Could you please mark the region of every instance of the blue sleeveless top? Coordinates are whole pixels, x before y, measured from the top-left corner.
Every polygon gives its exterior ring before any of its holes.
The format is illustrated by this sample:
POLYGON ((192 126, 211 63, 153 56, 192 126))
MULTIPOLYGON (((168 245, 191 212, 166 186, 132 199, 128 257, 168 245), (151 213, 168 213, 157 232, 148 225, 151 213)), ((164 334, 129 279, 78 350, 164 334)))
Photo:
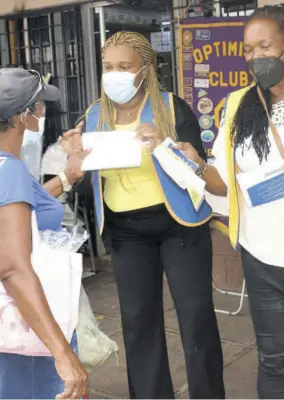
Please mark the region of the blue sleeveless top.
POLYGON ((31 176, 25 164, 20 160, 16 158, 11 154, 0 151, 0 207, 14 203, 23 202, 28 204, 36 213, 38 225, 40 231, 49 230, 57 231, 61 229, 61 225, 64 215, 64 208, 58 200, 49 195, 36 179, 31 176), (1 160, 1 157, 5 157, 6 158, 1 160))

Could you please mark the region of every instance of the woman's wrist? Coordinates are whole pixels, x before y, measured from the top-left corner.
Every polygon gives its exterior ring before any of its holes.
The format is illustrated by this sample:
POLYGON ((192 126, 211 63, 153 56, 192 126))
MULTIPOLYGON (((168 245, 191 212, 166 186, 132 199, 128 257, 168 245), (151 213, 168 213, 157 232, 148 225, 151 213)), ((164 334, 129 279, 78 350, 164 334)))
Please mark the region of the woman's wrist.
POLYGON ((71 347, 67 341, 58 341, 54 346, 54 347, 51 352, 55 361, 57 361, 61 360, 66 357, 70 357, 70 355, 74 355, 74 353, 71 347))
POLYGON ((199 168, 202 168, 204 161, 204 159, 199 156, 198 155, 198 159, 196 161, 197 165, 198 163, 199 168))
POLYGON ((195 172, 197 176, 201 178, 203 177, 205 173, 207 168, 207 164, 205 160, 201 158, 199 159, 200 163, 198 163, 199 166, 195 172))
POLYGON ((65 175, 67 180, 68 180, 68 182, 72 187, 79 179, 79 178, 78 174, 74 171, 70 170, 67 168, 64 172, 65 175))
POLYGON ((63 193, 64 192, 70 192, 72 189, 74 183, 73 180, 72 176, 67 172, 69 171, 62 171, 56 176, 59 178, 61 185, 63 193))

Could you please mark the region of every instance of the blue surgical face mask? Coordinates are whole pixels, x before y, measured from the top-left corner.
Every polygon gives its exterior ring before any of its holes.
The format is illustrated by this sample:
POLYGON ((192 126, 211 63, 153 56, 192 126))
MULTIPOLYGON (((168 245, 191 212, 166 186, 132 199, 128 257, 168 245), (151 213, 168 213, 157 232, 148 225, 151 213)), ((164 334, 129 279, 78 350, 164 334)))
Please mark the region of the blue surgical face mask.
POLYGON ((38 179, 40 178, 41 159, 42 155, 43 136, 45 123, 45 119, 46 118, 42 117, 38 119, 39 125, 39 130, 36 132, 26 129, 24 133, 23 141, 21 151, 21 159, 26 165, 31 175, 38 179))
POLYGON ((103 89, 106 94, 114 103, 121 104, 125 104, 132 100, 137 93, 142 84, 145 79, 142 79, 138 87, 135 87, 135 77, 146 67, 142 67, 140 71, 136 74, 128 72, 121 71, 117 71, 107 72, 103 74, 102 81, 103 85, 103 89))

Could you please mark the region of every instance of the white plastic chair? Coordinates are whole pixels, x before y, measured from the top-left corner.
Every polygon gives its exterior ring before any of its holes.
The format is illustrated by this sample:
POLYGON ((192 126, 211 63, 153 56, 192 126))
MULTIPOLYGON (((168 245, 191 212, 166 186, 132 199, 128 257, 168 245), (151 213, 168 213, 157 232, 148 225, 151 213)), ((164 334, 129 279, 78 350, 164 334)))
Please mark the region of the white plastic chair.
POLYGON ((213 288, 219 293, 225 295, 232 296, 236 296, 240 298, 239 304, 237 309, 235 311, 231 311, 223 309, 216 309, 215 307, 215 312, 234 316, 239 314, 243 308, 244 298, 248 297, 248 296, 245 291, 246 287, 246 284, 245 279, 243 279, 242 288, 240 292, 235 291, 231 291, 225 290, 218 288, 213 279, 213 288))
MULTIPOLYGON (((223 295, 239 297, 239 302, 237 307, 235 311, 231 311, 226 309, 218 308, 215 309, 215 312, 234 316, 239 314, 243 307, 244 299, 248 297, 246 293, 246 283, 244 277, 243 281, 241 291, 231 291, 222 289, 217 286, 213 278, 213 288, 219 293, 223 295)), ((217 217, 224 216, 228 216, 229 212, 228 205, 228 198, 220 198, 219 196, 215 196, 207 194, 206 197, 215 212, 214 211, 214 216, 217 217), (219 207, 218 210, 219 213, 217 213, 217 206, 219 207)))

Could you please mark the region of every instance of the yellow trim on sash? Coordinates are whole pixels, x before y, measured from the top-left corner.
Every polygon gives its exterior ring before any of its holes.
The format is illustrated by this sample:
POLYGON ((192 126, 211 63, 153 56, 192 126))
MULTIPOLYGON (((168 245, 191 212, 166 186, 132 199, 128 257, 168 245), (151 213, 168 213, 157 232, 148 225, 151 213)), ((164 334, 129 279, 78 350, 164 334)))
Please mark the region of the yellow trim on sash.
MULTIPOLYGON (((101 236, 102 235, 104 227, 105 220, 104 207, 103 195, 102 184, 102 180, 101 171, 98 171, 98 179, 100 195, 101 214, 101 226, 99 226, 99 231, 101 236)), ((141 116, 142 112, 148 99, 148 93, 146 92, 143 100, 139 108, 136 121, 140 124, 141 116)), ((98 103, 98 99, 87 109, 85 115, 87 116, 89 112, 90 109, 97 103, 98 103)), ((114 121, 116 118, 116 111, 114 108, 114 121)))
POLYGON ((155 176, 161 192, 162 198, 163 196, 164 203, 171 217, 181 225, 189 227, 193 227, 200 226, 204 224, 209 221, 212 217, 212 213, 205 219, 199 222, 195 223, 191 223, 185 222, 176 215, 168 201, 166 197, 161 183, 156 170, 154 163, 153 158, 151 158, 151 162, 153 170, 153 172, 155 176))
MULTIPOLYGON (((156 169, 154 165, 153 159, 151 159, 152 168, 158 184, 166 207, 169 213, 175 221, 184 226, 191 227, 201 226, 207 222, 213 217, 211 213, 207 218, 200 222, 194 223, 189 223, 185 222, 177 216, 171 207, 164 193, 164 191, 159 179, 156 169)), ((102 186, 102 177, 100 171, 98 171, 98 179, 99 183, 100 197, 102 216, 101 226, 99 227, 100 235, 103 233, 105 219, 104 216, 103 195, 102 186)), ((173 123, 175 128, 176 122, 173 98, 173 93, 168 93, 169 97, 169 104, 172 123, 173 123)), ((143 100, 138 111, 136 122, 140 123, 141 119, 141 115, 146 103, 148 99, 148 93, 146 92, 143 100)), ((88 115, 89 111, 93 105, 94 105, 99 101, 95 101, 86 111, 86 116, 88 115)), ((114 118, 116 118, 116 114, 114 114, 114 118)))
MULTIPOLYGON (((164 203, 168 211, 172 218, 180 224, 184 226, 191 227, 200 226, 204 224, 209 221, 212 217, 212 214, 206 219, 200 222, 196 223, 187 223, 185 222, 177 216, 171 207, 166 197, 161 183, 156 170, 153 160, 153 158, 151 158, 151 162, 153 170, 153 172, 155 176, 161 192, 161 194, 163 198, 164 203)), ((170 92, 168 93, 169 97, 169 104, 171 119, 172 123, 175 129, 176 123, 176 119, 174 107, 173 97, 173 93, 170 92)))
POLYGON ((102 235, 103 232, 105 219, 104 208, 103 196, 102 183, 101 171, 98 171, 98 175, 99 187, 100 194, 101 212, 102 213, 101 226, 99 228, 100 235, 102 235))
POLYGON ((183 63, 183 50, 182 52, 183 46, 182 33, 184 25, 179 25, 178 34, 178 42, 179 50, 178 54, 179 68, 178 81, 179 79, 179 95, 183 100, 184 98, 184 84, 183 67, 182 69, 183 63))
POLYGON ((250 86, 232 93, 230 95, 227 102, 225 113, 224 125, 225 135, 225 148, 227 159, 228 174, 229 210, 229 235, 230 241, 234 249, 236 249, 238 244, 239 235, 240 213, 239 203, 240 195, 240 189, 236 177, 236 170, 235 153, 234 146, 232 146, 232 142, 230 132, 231 121, 232 121, 241 101, 246 92, 252 87, 250 86))
POLYGON ((229 227, 228 227, 222 222, 214 218, 213 218, 210 224, 210 228, 215 229, 219 231, 228 237, 229 237, 229 227))
MULTIPOLYGON (((100 196, 101 210, 101 225, 97 228, 99 228, 100 235, 102 235, 104 227, 104 223, 105 219, 104 214, 103 195, 102 186, 102 180, 101 173, 100 171, 96 171, 98 172, 98 179, 100 196)), ((85 117, 87 118, 90 110, 97 102, 98 104, 100 100, 96 100, 88 107, 85 113, 85 117)))
POLYGON ((173 95, 174 97, 173 93, 168 93, 169 97, 169 104, 171 116, 172 123, 174 127, 175 130, 176 124, 176 118, 174 108, 174 104, 173 95))

